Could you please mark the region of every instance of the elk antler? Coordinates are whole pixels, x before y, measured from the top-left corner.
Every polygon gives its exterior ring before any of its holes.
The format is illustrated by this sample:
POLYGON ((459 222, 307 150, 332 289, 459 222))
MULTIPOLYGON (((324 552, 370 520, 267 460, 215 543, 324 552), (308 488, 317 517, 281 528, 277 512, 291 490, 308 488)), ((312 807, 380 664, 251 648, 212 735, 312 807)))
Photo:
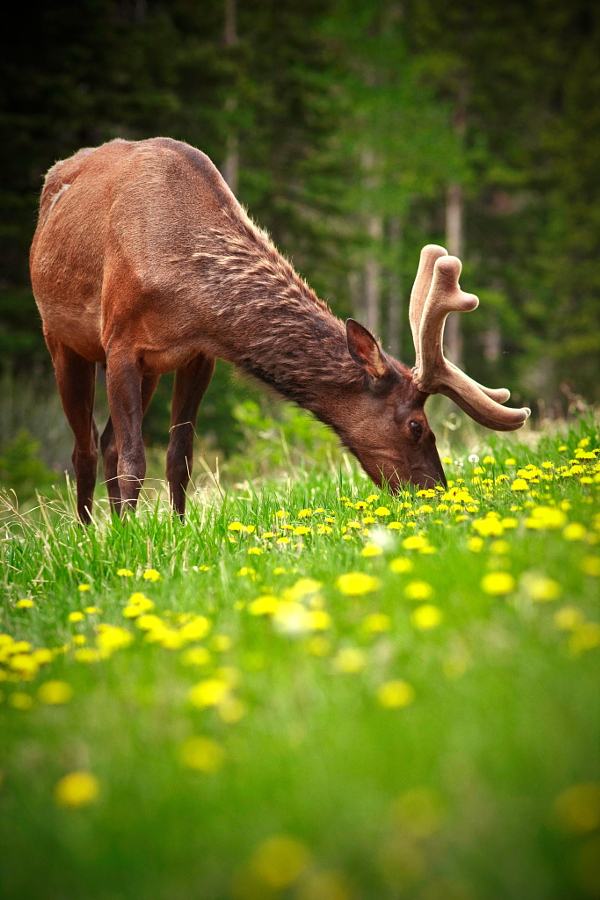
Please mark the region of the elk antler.
POLYGON ((447 315, 453 311, 473 311, 479 304, 478 298, 461 290, 458 281, 462 267, 459 259, 449 256, 443 247, 428 244, 422 251, 417 275, 411 296, 409 316, 416 354, 413 378, 416 387, 427 394, 443 393, 455 402, 476 421, 493 430, 514 430, 522 426, 530 415, 529 408, 512 409, 501 406, 511 396, 507 389, 489 389, 477 383, 443 356, 443 333, 447 315))

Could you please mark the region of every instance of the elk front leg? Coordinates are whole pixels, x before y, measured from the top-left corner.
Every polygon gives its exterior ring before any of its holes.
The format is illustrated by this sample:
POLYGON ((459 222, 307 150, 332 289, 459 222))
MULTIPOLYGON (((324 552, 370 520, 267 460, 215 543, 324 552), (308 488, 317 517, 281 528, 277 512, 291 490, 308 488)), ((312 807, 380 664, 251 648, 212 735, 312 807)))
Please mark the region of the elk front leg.
MULTIPOLYGON (((121 515, 121 497, 118 479, 118 454, 116 436, 111 416, 110 415, 100 440, 103 462, 104 476, 112 512, 117 515, 121 515)), ((159 375, 145 375, 142 379, 141 391, 142 401, 142 416, 144 416, 147 410, 159 379, 159 375)))
POLYGON ((98 456, 97 447, 97 431, 93 418, 93 409, 95 389, 95 363, 90 362, 77 354, 63 343, 46 335, 47 343, 54 363, 56 379, 65 414, 75 438, 75 445, 72 457, 76 480, 78 516, 85 525, 91 521, 93 495, 96 481, 98 456))
POLYGON ((175 382, 172 405, 170 439, 167 454, 167 477, 172 504, 175 511, 183 518, 186 500, 186 490, 191 476, 193 461, 193 442, 194 428, 199 407, 213 374, 215 363, 214 358, 199 354, 189 363, 176 371, 175 382))
POLYGON ((137 362, 122 354, 115 348, 109 354, 107 360, 107 389, 110 413, 115 435, 117 454, 117 481, 121 504, 121 514, 129 508, 135 508, 145 475, 146 463, 142 437, 143 408, 142 403, 142 378, 137 362))

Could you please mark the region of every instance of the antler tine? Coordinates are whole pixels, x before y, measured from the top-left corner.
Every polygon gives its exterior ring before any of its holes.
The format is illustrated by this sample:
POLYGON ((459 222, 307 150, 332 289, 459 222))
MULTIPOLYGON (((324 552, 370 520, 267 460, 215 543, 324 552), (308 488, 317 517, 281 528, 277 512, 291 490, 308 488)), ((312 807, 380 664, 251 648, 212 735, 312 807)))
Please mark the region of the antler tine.
POLYGON ((429 244, 422 248, 417 274, 411 293, 409 309, 409 318, 416 355, 415 364, 417 370, 420 366, 420 356, 419 333, 423 310, 432 282, 435 262, 442 256, 447 256, 447 251, 439 245, 429 244))
POLYGON ((477 383, 445 358, 443 352, 443 333, 447 315, 453 311, 473 311, 479 304, 478 298, 461 290, 458 281, 462 267, 459 259, 449 256, 435 260, 431 286, 422 312, 419 333, 419 365, 415 367, 413 379, 416 387, 427 393, 443 393, 452 399, 476 421, 494 430, 514 430, 522 426, 530 414, 530 409, 508 409, 500 405, 511 395, 504 389, 488 389, 477 383))

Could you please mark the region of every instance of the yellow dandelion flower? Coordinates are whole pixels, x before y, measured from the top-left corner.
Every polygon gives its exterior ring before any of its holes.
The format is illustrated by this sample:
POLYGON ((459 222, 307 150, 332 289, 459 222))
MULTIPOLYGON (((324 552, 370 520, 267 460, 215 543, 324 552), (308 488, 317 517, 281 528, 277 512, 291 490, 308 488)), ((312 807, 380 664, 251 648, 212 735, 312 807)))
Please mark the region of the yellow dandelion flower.
POLYGON ((277 545, 278 544, 288 544, 290 543, 290 539, 286 537, 281 537, 276 540, 277 545))
POLYGON ((585 621, 583 613, 578 607, 572 606, 565 606, 555 612, 553 620, 555 627, 560 630, 570 631, 575 629, 585 621))
POLYGON ((311 855, 307 847, 300 841, 288 835, 274 835, 263 841, 254 852, 251 862, 251 870, 255 877, 271 891, 275 890, 280 891, 294 884, 308 867, 311 860, 311 855))
POLYGON ((199 615, 193 617, 191 620, 184 624, 179 633, 181 638, 185 641, 196 641, 201 640, 209 633, 211 626, 210 620, 204 616, 199 615))
POLYGON ((475 552, 480 552, 484 546, 484 542, 483 538, 479 537, 471 537, 467 542, 467 546, 470 551, 475 552))
POLYGON ((80 648, 75 651, 74 656, 76 661, 84 663, 93 663, 98 662, 102 659, 102 655, 99 650, 91 648, 80 648))
POLYGON ((403 524, 397 521, 392 521, 387 524, 387 528, 390 530, 397 530, 399 531, 403 529, 403 524))
POLYGON ((478 533, 481 537, 492 536, 501 536, 504 531, 501 521, 494 517, 487 517, 482 519, 477 519, 472 522, 472 526, 478 533))
POLYGON ((332 533, 332 529, 331 526, 327 525, 320 524, 317 528, 317 534, 320 535, 327 535, 332 533))
POLYGON ((377 516, 385 517, 391 514, 390 510, 387 507, 381 506, 374 510, 374 514, 377 516))
POLYGON ((505 595, 514 591, 516 584, 514 577, 510 573, 504 572, 493 572, 484 576, 481 582, 481 587, 484 592, 493 596, 500 596, 505 595))
POLYGON ((518 527, 519 523, 517 519, 513 517, 505 517, 500 520, 502 525, 505 530, 515 529, 518 527))
POLYGON ((29 598, 21 598, 15 604, 16 609, 24 609, 31 608, 35 605, 33 600, 29 598))
POLYGON ((69 622, 77 623, 84 620, 85 616, 83 612, 79 611, 74 611, 69 614, 67 618, 69 622))
POLYGON ((522 577, 523 587, 533 601, 538 602, 552 601, 557 599, 562 592, 561 584, 550 578, 542 575, 537 575, 533 573, 525 573, 522 577))
POLYGON ((20 674, 23 678, 30 679, 37 673, 40 663, 31 655, 18 653, 9 657, 8 662, 9 667, 20 674))
POLYGON ((364 630, 372 634, 386 632, 390 630, 392 626, 392 622, 389 615, 381 613, 374 613, 365 617, 363 621, 363 626, 364 630))
POLYGON ((581 541, 585 539, 587 532, 586 527, 579 523, 573 522, 566 526, 563 531, 563 537, 568 541, 581 541))
POLYGON ((219 743, 209 738, 203 737, 189 737, 182 745, 180 749, 180 757, 183 764, 189 768, 208 774, 216 772, 223 764, 225 757, 225 752, 219 743))
POLYGON ((580 625, 575 627, 572 631, 569 641, 569 651, 575 656, 584 651, 594 649, 600 645, 600 624, 597 622, 584 622, 580 625))
POLYGON ((118 626, 105 625, 99 631, 96 640, 98 647, 105 655, 109 655, 118 650, 128 647, 133 642, 133 635, 127 630, 118 626))
POLYGON ((412 561, 406 558, 399 557, 392 560, 389 565, 391 571, 397 574, 403 574, 409 572, 413 569, 413 565, 412 561))
POLYGON ((298 518, 300 518, 311 517, 313 513, 312 509, 308 508, 304 509, 303 509, 298 512, 298 518))
POLYGON ((414 701, 415 695, 414 687, 404 680, 396 679, 384 683, 377 689, 377 699, 382 706, 389 708, 401 708, 409 705, 414 701))
POLYGON ((240 577, 249 577, 254 580, 257 573, 254 568, 248 566, 244 566, 238 570, 237 575, 240 577))
POLYGON ((426 538, 421 535, 412 535, 402 540, 402 545, 404 549, 415 550, 420 550, 427 546, 428 542, 426 538))
POLYGON ((312 533, 312 529, 306 526, 297 526, 293 531, 294 536, 301 536, 312 533))
POLYGON ((336 584, 339 590, 344 594, 352 596, 356 596, 376 591, 381 585, 380 580, 365 573, 357 572, 352 572, 341 576, 337 579, 336 584))
POLYGON ((560 528, 564 525, 567 519, 566 514, 561 510, 555 507, 547 507, 537 506, 532 509, 530 517, 525 520, 526 527, 533 530, 552 530, 560 528))
POLYGON ((516 492, 525 491, 529 490, 529 486, 527 482, 524 478, 516 478, 511 485, 511 491, 516 492))
POLYGON ((235 521, 228 525, 228 530, 234 532, 243 532, 244 530, 244 526, 241 522, 235 521))
POLYGON ((423 630, 428 630, 437 627, 441 622, 442 618, 442 614, 439 608, 430 604, 423 604, 416 608, 411 615, 411 620, 414 627, 423 630))
POLYGON ((85 771, 74 771, 60 779, 55 788, 54 795, 56 804, 68 808, 79 808, 90 804, 97 800, 100 790, 99 782, 93 774, 85 771))
POLYGON ((58 680, 51 680, 41 684, 38 690, 38 699, 43 703, 51 705, 59 705, 67 703, 72 699, 73 691, 71 685, 66 682, 58 680))
POLYGON ((152 568, 147 570, 143 573, 143 579, 154 583, 158 581, 162 578, 161 574, 155 569, 152 568))
POLYGON ((211 678, 201 681, 190 689, 189 696, 190 703, 199 708, 205 708, 217 705, 222 702, 229 692, 230 688, 228 682, 222 679, 211 678))
POLYGON ((332 623, 331 616, 325 610, 316 609, 307 612, 306 617, 307 630, 316 631, 326 630, 331 627, 332 623))
POLYGON ((333 663, 335 668, 342 673, 347 674, 357 674, 363 671, 367 663, 367 658, 364 652, 357 648, 351 647, 347 647, 339 650, 334 658, 333 663))
POLYGON ((90 591, 91 587, 88 583, 83 583, 78 585, 77 589, 81 592, 85 592, 90 591))
POLYGON ((498 555, 507 555, 510 551, 510 545, 507 541, 501 540, 496 540, 491 543, 490 548, 491 552, 498 555))
POLYGON ((234 724, 240 721, 247 713, 247 707, 240 699, 232 696, 228 696, 218 705, 217 710, 220 719, 227 724, 234 724))
POLYGON ((361 551, 361 556, 366 557, 373 557, 377 556, 382 555, 383 551, 381 547, 373 544, 366 544, 364 548, 361 551))
POLYGON ((323 583, 312 578, 299 578, 292 587, 285 590, 283 595, 285 600, 298 600, 304 598, 313 596, 318 593, 323 583))
POLYGON ((261 548, 257 547, 253 547, 248 549, 248 555, 262 555, 264 551, 261 548))
POLYGON ((248 606, 248 611, 252 616, 272 615, 276 612, 279 602, 278 598, 274 595, 263 595, 252 601, 248 606))
POLYGON ((418 580, 420 581, 413 581, 406 585, 404 590, 404 594, 409 600, 416 601, 426 600, 433 595, 433 588, 428 582, 418 580))
POLYGON ((29 710, 33 705, 33 698, 28 694, 24 692, 15 692, 9 695, 8 700, 9 705, 15 709, 23 711, 29 710))
POLYGON ((212 658, 210 652, 204 647, 192 647, 183 652, 180 657, 182 664, 194 666, 204 666, 209 664, 212 658))
POLYGON ((129 569, 125 568, 121 568, 117 570, 117 576, 122 577, 133 577, 134 573, 129 569))

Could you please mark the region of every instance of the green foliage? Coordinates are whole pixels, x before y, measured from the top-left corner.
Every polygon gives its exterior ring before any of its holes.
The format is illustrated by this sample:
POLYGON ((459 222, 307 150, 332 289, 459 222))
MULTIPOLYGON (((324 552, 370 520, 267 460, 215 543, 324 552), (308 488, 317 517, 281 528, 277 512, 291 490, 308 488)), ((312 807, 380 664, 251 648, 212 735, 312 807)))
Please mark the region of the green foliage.
POLYGON ((35 495, 36 491, 48 488, 56 478, 56 473, 48 469, 40 458, 40 444, 34 440, 27 430, 23 429, 17 434, 13 440, 0 446, 0 487, 15 491, 21 500, 26 500, 35 495))
MULTIPOLYGON (((100 511, 93 525, 83 530, 65 501, 47 501, 27 516, 6 510, 0 533, 0 842, 3 894, 11 898, 99 900, 111 896, 170 900, 174 897, 245 900, 272 897, 384 900, 395 898, 582 898, 594 896, 600 805, 597 716, 600 655, 598 473, 599 435, 592 421, 542 438, 538 448, 499 444, 492 458, 458 458, 449 466, 450 490, 383 495, 357 476, 299 468, 296 483, 241 486, 225 495, 202 489, 183 524, 161 504, 147 504, 121 524, 100 511)), ((272 428, 266 413, 248 403, 237 413, 242 429, 272 428)))
MULTIPOLYGON (((600 284, 598 275, 599 105, 591 101, 600 79, 600 12, 589 0, 450 4, 435 0, 325 0, 251 0, 234 3, 237 41, 224 45, 225 0, 196 4, 181 0, 82 0, 74 17, 71 4, 57 0, 33 16, 27 8, 17 8, 10 28, 4 29, 0 57, 0 202, 3 212, 0 234, 0 352, 23 372, 39 359, 49 367, 27 274, 27 258, 43 174, 56 159, 117 136, 138 139, 163 133, 201 147, 222 167, 233 137, 239 152, 239 197, 336 313, 363 315, 362 274, 367 259, 379 264, 382 311, 400 303, 400 355, 410 363, 413 351, 407 320, 408 294, 422 244, 444 241, 445 192, 449 181, 461 182, 465 198, 465 287, 482 295, 480 311, 464 318, 466 369, 480 381, 508 385, 519 401, 538 399, 564 412, 567 396, 577 393, 592 402, 599 397, 600 284)), ((214 442, 230 454, 240 434, 231 413, 243 391, 220 375, 205 405, 214 442)), ((166 439, 167 383, 160 389, 147 423, 152 442, 166 439)), ((380 326, 384 343, 394 338, 391 320, 380 326)))

